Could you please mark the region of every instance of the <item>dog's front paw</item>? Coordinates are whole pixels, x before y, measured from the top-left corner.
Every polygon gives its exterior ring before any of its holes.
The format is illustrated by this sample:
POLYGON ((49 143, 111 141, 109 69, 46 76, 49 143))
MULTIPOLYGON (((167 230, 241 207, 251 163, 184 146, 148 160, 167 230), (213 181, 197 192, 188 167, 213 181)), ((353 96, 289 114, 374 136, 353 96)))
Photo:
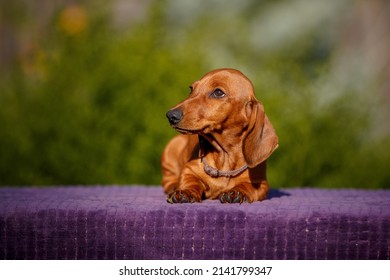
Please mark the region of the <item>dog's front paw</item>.
POLYGON ((199 202, 201 201, 200 196, 198 199, 198 196, 189 191, 183 190, 178 190, 180 191, 175 191, 169 194, 167 198, 167 202, 172 204, 177 203, 190 203, 199 202))
POLYGON ((248 197, 243 193, 239 191, 235 190, 233 190, 226 192, 222 193, 219 195, 219 199, 221 203, 240 203, 249 202, 248 197))

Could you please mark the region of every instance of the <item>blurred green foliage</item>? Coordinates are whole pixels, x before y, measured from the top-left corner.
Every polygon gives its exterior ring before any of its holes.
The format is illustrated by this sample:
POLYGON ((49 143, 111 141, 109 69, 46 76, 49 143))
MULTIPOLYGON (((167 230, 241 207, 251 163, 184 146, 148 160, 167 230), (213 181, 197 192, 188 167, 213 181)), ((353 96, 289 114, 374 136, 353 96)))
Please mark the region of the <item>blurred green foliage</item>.
MULTIPOLYGON (((163 147, 176 132, 168 126, 164 112, 186 96, 190 84, 214 67, 237 67, 248 75, 255 85, 257 98, 262 101, 280 139, 280 147, 269 159, 268 169, 269 179, 273 187, 306 186, 372 188, 390 188, 390 174, 388 168, 390 160, 389 137, 373 137, 372 108, 379 108, 379 102, 370 95, 364 95, 351 91, 343 92, 329 102, 319 103, 318 92, 322 76, 327 73, 332 52, 330 47, 322 44, 321 35, 307 34, 294 43, 266 53, 258 52, 250 43, 249 34, 236 30, 248 30, 247 22, 241 18, 215 18, 212 13, 206 13, 196 20, 181 24, 166 19, 166 1, 153 1, 144 21, 133 23, 127 28, 114 28, 106 10, 81 9, 80 24, 69 26, 60 9, 52 19, 52 27, 43 41, 37 45, 28 61, 22 61, 1 78, 0 110, 0 185, 119 184, 160 184, 160 157, 163 147), (211 61, 210 56, 224 49, 228 49, 236 60, 211 61), (225 27, 234 24, 235 29, 225 27)), ((249 5, 246 16, 250 18, 252 9, 249 5)))

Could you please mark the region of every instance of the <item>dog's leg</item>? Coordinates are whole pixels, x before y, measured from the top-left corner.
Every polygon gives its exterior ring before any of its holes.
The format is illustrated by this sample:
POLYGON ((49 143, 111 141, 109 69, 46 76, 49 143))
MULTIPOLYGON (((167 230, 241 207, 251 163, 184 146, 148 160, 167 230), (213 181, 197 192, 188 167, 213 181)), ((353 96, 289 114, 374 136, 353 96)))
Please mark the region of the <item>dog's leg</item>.
POLYGON ((259 201, 264 200, 267 196, 269 189, 268 183, 265 181, 259 184, 245 183, 241 183, 234 187, 230 191, 224 192, 219 195, 219 199, 221 203, 244 203, 246 202, 251 203, 255 201, 259 201))
POLYGON ((162 183, 165 193, 169 194, 176 190, 179 185, 180 177, 182 173, 183 168, 191 159, 195 157, 199 154, 198 137, 197 135, 177 135, 169 141, 164 150, 161 157, 162 177, 162 183))
POLYGON ((163 151, 161 158, 162 178, 162 185, 166 194, 170 193, 176 189, 179 184, 179 179, 181 171, 183 167, 183 150, 187 143, 186 138, 181 135, 172 138, 163 151))
POLYGON ((197 177, 193 175, 193 173, 185 169, 182 174, 180 178, 179 186, 172 192, 168 195, 167 202, 172 203, 188 203, 201 202, 203 194, 205 189, 204 185, 197 177))
POLYGON ((198 186, 192 186, 192 187, 184 189, 185 190, 178 190, 174 191, 168 195, 167 202, 174 204, 175 203, 188 203, 201 202, 202 196, 203 195, 196 190, 198 190, 198 186))
POLYGON ((170 193, 174 191, 177 187, 179 184, 179 176, 175 173, 176 169, 172 168, 172 166, 170 166, 169 162, 163 162, 162 165, 162 185, 165 193, 170 193))

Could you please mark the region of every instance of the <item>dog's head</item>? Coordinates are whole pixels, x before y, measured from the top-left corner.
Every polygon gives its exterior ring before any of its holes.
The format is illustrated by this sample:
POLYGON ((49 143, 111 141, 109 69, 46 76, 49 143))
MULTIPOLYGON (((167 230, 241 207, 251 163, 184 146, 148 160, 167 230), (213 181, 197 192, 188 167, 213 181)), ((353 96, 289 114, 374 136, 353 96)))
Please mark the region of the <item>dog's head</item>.
POLYGON ((235 139, 242 145, 242 150, 246 161, 249 167, 254 167, 266 159, 278 145, 278 139, 272 126, 264 112, 263 105, 255 98, 253 86, 249 79, 239 71, 234 69, 218 69, 208 73, 199 80, 193 83, 190 88, 191 91, 189 97, 177 105, 166 114, 171 126, 181 133, 190 134, 198 134, 206 137, 210 135, 223 141, 222 137, 229 137, 230 140, 235 139))

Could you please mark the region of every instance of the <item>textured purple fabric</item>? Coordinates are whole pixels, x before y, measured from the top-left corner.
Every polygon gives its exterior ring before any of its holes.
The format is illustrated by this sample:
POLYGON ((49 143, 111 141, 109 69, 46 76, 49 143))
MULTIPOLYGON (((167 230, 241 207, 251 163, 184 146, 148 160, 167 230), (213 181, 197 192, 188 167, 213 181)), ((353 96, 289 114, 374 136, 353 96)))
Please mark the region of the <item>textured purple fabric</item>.
POLYGON ((205 201, 200 204, 173 205, 166 203, 162 188, 129 186, 117 187, 104 187, 9 188, 0 188, 0 259, 390 259, 390 191, 336 190, 326 190, 310 188, 300 188, 271 191, 270 199, 252 204, 232 205, 222 204, 217 201, 205 201))

